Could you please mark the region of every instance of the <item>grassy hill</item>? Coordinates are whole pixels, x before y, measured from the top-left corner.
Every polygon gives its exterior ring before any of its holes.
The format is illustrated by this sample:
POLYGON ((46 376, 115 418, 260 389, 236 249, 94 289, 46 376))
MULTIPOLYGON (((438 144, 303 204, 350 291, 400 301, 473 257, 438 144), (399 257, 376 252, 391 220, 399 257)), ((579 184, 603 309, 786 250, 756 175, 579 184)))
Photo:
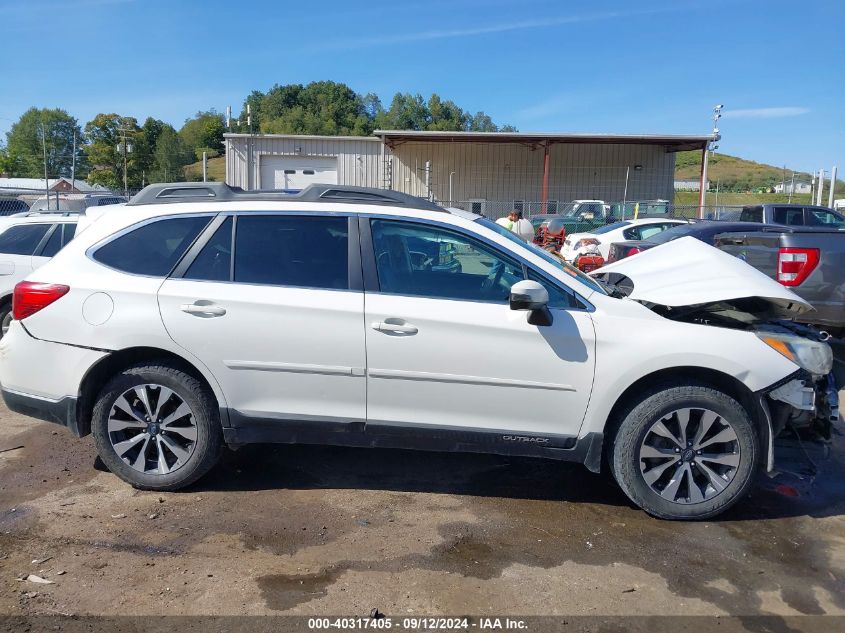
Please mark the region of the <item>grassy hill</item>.
MULTIPOLYGON (((213 181, 221 182, 225 181, 225 156, 214 157, 208 159, 208 180, 213 181)), ((185 167, 185 176, 187 181, 198 180, 202 180, 202 162, 198 161, 185 167)))
MULTIPOLYGON (((792 180, 792 171, 771 165, 756 162, 724 154, 712 153, 709 160, 708 177, 713 189, 718 180, 720 192, 746 192, 761 188, 770 188, 786 179, 787 184, 792 180)), ((698 178, 701 170, 701 151, 690 151, 677 153, 675 175, 676 179, 698 178)), ((812 175, 805 172, 795 172, 795 181, 810 182, 812 175)), ((845 194, 845 182, 837 179, 836 192, 845 194)), ((829 189, 829 183, 825 183, 825 197, 829 189)))

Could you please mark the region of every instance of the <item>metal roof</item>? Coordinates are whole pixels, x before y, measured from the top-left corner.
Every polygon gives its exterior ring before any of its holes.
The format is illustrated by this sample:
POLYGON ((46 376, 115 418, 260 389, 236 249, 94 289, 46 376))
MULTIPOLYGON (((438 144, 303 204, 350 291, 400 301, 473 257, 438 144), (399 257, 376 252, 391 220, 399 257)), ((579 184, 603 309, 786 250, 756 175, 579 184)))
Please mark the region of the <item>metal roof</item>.
POLYGON ((372 136, 339 136, 317 135, 281 134, 256 134, 234 133, 224 133, 224 138, 271 138, 301 140, 348 140, 361 141, 380 142, 380 139, 372 136))
MULTIPOLYGON (((13 177, 11 178, 0 178, 0 190, 8 189, 33 190, 37 192, 43 192, 45 189, 45 180, 42 178, 21 178, 13 177)), ((109 191, 100 185, 90 185, 83 179, 78 178, 73 181, 73 186, 80 192, 103 192, 109 191)), ((59 178, 51 178, 47 180, 48 187, 51 188, 61 182, 66 182, 71 185, 71 179, 66 177, 59 178)))
POLYGON ((669 151, 698 150, 704 149, 708 142, 718 140, 715 136, 709 135, 692 136, 688 135, 580 133, 500 132, 427 131, 397 130, 375 130, 374 135, 382 137, 389 145, 410 141, 495 143, 514 143, 533 144, 552 143, 621 144, 657 145, 665 146, 669 151))

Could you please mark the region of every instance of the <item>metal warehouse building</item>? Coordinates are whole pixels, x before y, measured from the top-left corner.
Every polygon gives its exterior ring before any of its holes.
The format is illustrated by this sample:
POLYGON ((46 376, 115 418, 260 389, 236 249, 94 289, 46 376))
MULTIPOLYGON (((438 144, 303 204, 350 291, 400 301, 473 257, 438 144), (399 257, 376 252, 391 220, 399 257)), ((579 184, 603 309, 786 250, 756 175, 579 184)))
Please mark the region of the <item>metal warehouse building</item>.
POLYGON ((598 199, 606 201, 673 199, 675 153, 684 150, 704 150, 712 136, 438 132, 377 130, 372 137, 344 137, 226 134, 226 183, 246 189, 298 189, 315 182, 388 188, 471 209, 496 218, 512 207, 521 208, 530 213, 553 212, 574 199, 598 199))

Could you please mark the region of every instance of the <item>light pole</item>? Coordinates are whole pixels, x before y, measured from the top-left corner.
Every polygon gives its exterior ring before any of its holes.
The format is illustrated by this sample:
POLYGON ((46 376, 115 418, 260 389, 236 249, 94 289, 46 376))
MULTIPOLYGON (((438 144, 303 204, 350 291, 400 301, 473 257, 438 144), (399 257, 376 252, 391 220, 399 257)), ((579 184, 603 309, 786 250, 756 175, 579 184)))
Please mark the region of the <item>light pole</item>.
POLYGON ((712 139, 707 141, 703 151, 700 190, 699 213, 700 218, 704 218, 704 209, 706 197, 708 162, 708 155, 711 150, 718 149, 718 145, 713 144, 721 139, 718 126, 718 121, 722 116, 721 112, 724 107, 721 103, 713 108, 713 124, 712 139))

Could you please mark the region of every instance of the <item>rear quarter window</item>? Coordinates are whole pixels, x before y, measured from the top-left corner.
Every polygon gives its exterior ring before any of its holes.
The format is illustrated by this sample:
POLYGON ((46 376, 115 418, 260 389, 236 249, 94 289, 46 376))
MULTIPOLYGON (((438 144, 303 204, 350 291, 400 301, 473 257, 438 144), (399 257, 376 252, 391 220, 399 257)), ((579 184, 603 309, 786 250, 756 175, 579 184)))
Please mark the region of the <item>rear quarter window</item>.
POLYGON ((744 207, 740 215, 740 221, 747 222, 763 222, 763 206, 756 206, 754 207, 744 207))
POLYGON ((97 249, 92 256, 95 261, 123 272, 140 275, 165 277, 169 273, 206 225, 210 222, 212 216, 193 216, 191 217, 173 217, 156 220, 138 227, 113 239, 97 249))
POLYGON ((11 227, 0 235, 0 254, 13 255, 32 255, 36 248, 48 231, 52 224, 25 224, 11 227))

